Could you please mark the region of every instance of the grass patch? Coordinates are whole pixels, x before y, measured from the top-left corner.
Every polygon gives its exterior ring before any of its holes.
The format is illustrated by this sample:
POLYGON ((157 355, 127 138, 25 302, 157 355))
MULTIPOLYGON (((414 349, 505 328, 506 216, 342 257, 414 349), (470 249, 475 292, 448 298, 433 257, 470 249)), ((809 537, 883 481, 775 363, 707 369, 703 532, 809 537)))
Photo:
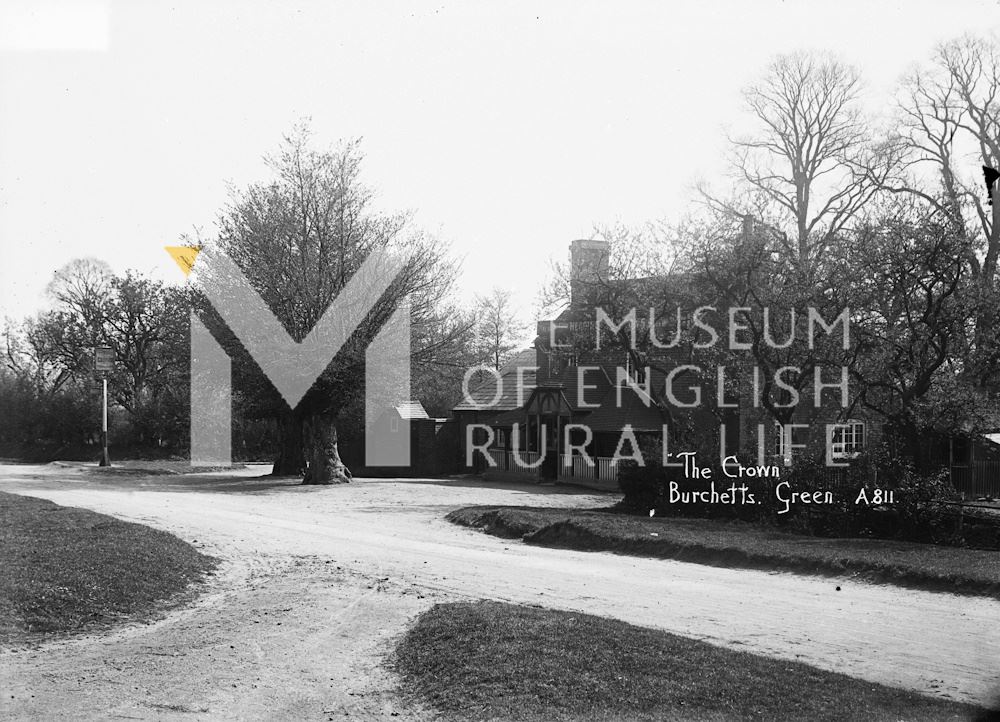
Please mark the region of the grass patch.
POLYGON ((392 665, 402 675, 404 690, 437 709, 446 719, 587 720, 721 720, 744 719, 781 720, 957 720, 984 716, 985 710, 863 681, 796 662, 772 659, 596 616, 491 602, 439 604, 422 615, 397 646, 392 665))
POLYGON ((215 560, 198 552, 189 544, 168 533, 82 509, 61 506, 46 500, 0 492, 0 617, 0 648, 36 640, 47 634, 101 627, 126 619, 143 617, 162 605, 215 567, 215 560))
POLYGON ((1000 597, 1000 552, 877 539, 808 537, 748 523, 672 517, 652 518, 631 516, 609 511, 569 511, 562 509, 518 507, 469 507, 450 512, 447 520, 503 537, 523 539, 526 543, 588 551, 608 551, 719 566, 777 570, 828 576, 851 576, 868 581, 938 591, 1000 597))

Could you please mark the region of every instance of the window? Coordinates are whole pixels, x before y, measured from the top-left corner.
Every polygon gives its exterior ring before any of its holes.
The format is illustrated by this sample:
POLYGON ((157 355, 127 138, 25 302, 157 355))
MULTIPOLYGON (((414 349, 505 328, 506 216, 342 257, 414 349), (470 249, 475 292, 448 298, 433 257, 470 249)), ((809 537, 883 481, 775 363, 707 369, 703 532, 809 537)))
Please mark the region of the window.
POLYGON ((646 380, 646 375, 647 367, 636 367, 633 371, 633 377, 634 381, 638 384, 645 384, 646 380))
POLYGON ((636 384, 640 385, 645 384, 647 367, 637 366, 633 363, 631 353, 627 352, 625 356, 625 364, 624 368, 625 376, 629 378, 636 384))
POLYGON ((398 433, 399 429, 399 424, 400 418, 394 415, 390 419, 390 433, 398 433))
POLYGON ((776 457, 786 462, 786 464, 791 462, 796 454, 801 454, 808 440, 808 428, 792 423, 786 428, 776 421, 774 427, 774 443, 773 452, 776 457))
POLYGON ((852 458, 861 453, 865 445, 865 425, 863 421, 850 420, 844 423, 834 426, 832 430, 831 442, 831 456, 835 459, 852 458))

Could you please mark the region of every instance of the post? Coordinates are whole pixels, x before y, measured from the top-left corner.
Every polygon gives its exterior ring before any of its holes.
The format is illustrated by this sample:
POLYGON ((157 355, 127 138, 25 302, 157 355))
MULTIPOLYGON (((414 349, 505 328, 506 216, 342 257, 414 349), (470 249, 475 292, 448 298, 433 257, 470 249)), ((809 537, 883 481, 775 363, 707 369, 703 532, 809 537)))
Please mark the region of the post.
POLYGON ((998 222, 1000 222, 1000 196, 1000 190, 996 181, 995 180, 990 189, 990 203, 992 212, 993 232, 994 236, 998 232, 994 229, 998 228, 998 222))
POLYGON ((102 380, 103 393, 101 441, 102 447, 101 458, 99 464, 101 466, 111 466, 108 451, 108 390, 107 379, 105 376, 102 380))
POLYGON ((560 413, 561 408, 559 404, 557 404, 556 425, 556 437, 555 441, 556 457, 556 480, 558 481, 561 475, 563 459, 562 460, 561 429, 561 417, 560 413))

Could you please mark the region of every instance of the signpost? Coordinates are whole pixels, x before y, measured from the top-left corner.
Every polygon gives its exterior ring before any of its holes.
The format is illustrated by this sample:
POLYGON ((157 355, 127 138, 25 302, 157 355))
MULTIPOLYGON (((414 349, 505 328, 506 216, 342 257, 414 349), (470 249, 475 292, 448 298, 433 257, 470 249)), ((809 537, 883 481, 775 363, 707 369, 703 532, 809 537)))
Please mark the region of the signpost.
POLYGON ((113 349, 106 347, 95 347, 95 371, 101 377, 103 394, 102 413, 101 442, 102 450, 99 466, 111 466, 108 451, 108 397, 107 374, 114 369, 115 357, 113 349))

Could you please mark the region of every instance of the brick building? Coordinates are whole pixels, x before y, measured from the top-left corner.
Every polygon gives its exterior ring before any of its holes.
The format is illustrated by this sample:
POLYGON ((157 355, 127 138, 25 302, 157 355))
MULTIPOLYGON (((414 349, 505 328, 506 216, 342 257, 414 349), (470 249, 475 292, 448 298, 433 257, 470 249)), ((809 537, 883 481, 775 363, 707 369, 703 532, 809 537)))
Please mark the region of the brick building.
MULTIPOLYGON (((750 463, 789 463, 795 454, 827 450, 832 460, 843 464, 870 443, 873 427, 862 415, 849 413, 828 389, 819 408, 814 407, 812 394, 807 389, 784 428, 753 402, 749 378, 717 383, 707 381, 706 367, 690 368, 697 360, 690 343, 679 343, 682 334, 690 330, 695 309, 712 303, 711 293, 694 277, 610 279, 608 243, 600 240, 576 240, 570 246, 569 305, 554 318, 538 322, 534 347, 520 353, 494 378, 481 381, 454 410, 465 462, 472 456, 471 469, 492 475, 578 483, 605 488, 617 488, 615 456, 628 457, 638 447, 661 455, 664 441, 670 451, 717 449, 720 459, 733 454, 750 463), (656 335, 651 299, 660 307, 675 307, 677 343, 668 349, 650 337, 656 335), (632 325, 623 322, 630 314, 641 339, 629 338, 632 325)), ((724 312, 706 317, 724 336, 728 331, 724 312)))

